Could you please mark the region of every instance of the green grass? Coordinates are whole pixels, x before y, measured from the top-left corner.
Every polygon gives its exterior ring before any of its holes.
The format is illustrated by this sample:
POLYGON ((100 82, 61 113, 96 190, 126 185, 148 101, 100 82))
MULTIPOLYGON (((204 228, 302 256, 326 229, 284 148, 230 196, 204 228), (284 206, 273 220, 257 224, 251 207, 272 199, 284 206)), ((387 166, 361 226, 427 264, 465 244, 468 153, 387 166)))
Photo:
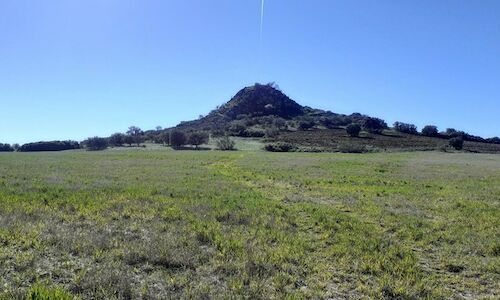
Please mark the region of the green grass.
POLYGON ((420 153, 329 154, 195 151, 152 150, 146 151, 124 150, 120 151, 0 154, 0 298, 67 299, 70 295, 84 299, 118 298, 323 298, 400 299, 499 298, 500 291, 500 156, 456 153, 452 154, 432 152, 420 153))

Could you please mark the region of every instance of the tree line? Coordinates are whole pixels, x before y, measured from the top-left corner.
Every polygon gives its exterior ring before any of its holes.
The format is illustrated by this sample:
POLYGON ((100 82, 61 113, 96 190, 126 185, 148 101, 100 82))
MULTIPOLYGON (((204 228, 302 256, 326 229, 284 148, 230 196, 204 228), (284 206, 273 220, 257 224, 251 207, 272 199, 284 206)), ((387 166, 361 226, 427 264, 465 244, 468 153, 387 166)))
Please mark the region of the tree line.
MULTIPOLYGON (((188 133, 180 130, 162 130, 160 126, 153 130, 144 132, 139 127, 131 126, 126 133, 115 133, 108 137, 92 137, 85 140, 81 143, 83 148, 94 151, 103 150, 109 147, 113 147, 134 146, 139 147, 146 141, 170 147, 176 150, 187 149, 192 149, 199 150, 201 145, 208 144, 210 137, 209 133, 205 131, 196 131, 188 133)), ((217 148, 221 150, 235 150, 235 142, 228 136, 217 138, 216 143, 217 148)))
MULTIPOLYGON (((413 124, 401 122, 398 121, 393 124, 393 129, 399 132, 408 134, 447 139, 449 140, 449 145, 457 150, 461 150, 463 147, 464 141, 479 142, 483 143, 500 144, 500 138, 496 137, 486 139, 481 137, 472 135, 452 128, 448 128, 443 132, 439 132, 438 127, 434 125, 425 125, 419 133, 417 127, 417 126, 413 124)), ((384 129, 390 129, 382 119, 368 117, 362 124, 352 123, 346 126, 346 131, 349 136, 354 137, 358 137, 362 129, 371 133, 381 134, 384 129)))
MULTIPOLYGON (((374 134, 383 134, 384 130, 390 129, 386 122, 381 119, 355 113, 348 116, 332 114, 318 118, 310 118, 310 116, 288 120, 275 116, 266 116, 249 119, 242 115, 223 128, 212 130, 211 129, 190 131, 175 129, 163 129, 159 126, 154 130, 144 131, 136 126, 130 126, 125 133, 115 133, 108 137, 91 137, 81 142, 73 141, 54 141, 27 143, 22 145, 16 144, 0 144, 0 152, 15 152, 58 151, 78 149, 97 150, 103 150, 109 147, 140 147, 144 142, 149 142, 178 149, 200 149, 201 145, 208 143, 210 137, 209 132, 214 136, 221 137, 216 140, 217 148, 224 150, 234 150, 234 141, 224 136, 261 137, 273 138, 281 131, 292 130, 312 130, 318 127, 333 128, 345 128, 347 134, 352 137, 359 137, 362 131, 374 134)), ((449 145, 456 149, 462 149, 464 141, 500 144, 500 138, 496 137, 486 139, 481 137, 472 135, 465 132, 450 128, 440 132, 437 126, 427 125, 420 130, 413 124, 398 121, 393 124, 393 129, 401 133, 448 139, 449 145)))

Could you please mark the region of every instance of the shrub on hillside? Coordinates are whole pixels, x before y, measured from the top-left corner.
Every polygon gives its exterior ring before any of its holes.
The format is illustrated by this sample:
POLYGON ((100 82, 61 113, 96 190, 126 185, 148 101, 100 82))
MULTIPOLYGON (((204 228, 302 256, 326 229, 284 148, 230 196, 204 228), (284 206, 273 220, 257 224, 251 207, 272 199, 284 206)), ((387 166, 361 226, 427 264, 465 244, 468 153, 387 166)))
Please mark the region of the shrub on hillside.
POLYGON ((400 132, 405 133, 412 134, 416 134, 418 133, 417 128, 418 127, 412 124, 400 122, 395 122, 393 125, 394 129, 400 132))
POLYGON ((296 150, 296 147, 293 145, 289 143, 283 142, 280 142, 276 143, 266 144, 264 148, 266 151, 273 152, 291 152, 296 150))
POLYGON ((456 129, 452 128, 447 128, 445 132, 446 135, 451 136, 459 132, 456 129))
POLYGON ((361 130, 361 126, 358 124, 350 124, 346 127, 346 131, 349 136, 354 137, 358 137, 361 130))
POLYGON ((422 131, 422 135, 431 137, 435 137, 438 136, 438 130, 436 126, 432 125, 428 125, 424 127, 423 127, 422 131))
POLYGON ((107 148, 108 146, 108 141, 106 138, 96 137, 98 136, 89 138, 82 142, 86 149, 90 151, 94 151, 103 150, 107 148))
POLYGON ((197 149, 199 145, 200 145, 208 143, 209 137, 209 136, 207 133, 203 132, 194 132, 189 135, 187 143, 191 145, 194 145, 197 149))
POLYGON ((211 136, 214 137, 221 137, 227 134, 225 130, 223 129, 212 129, 210 132, 211 136))
POLYGON ((243 137, 264 137, 266 134, 265 130, 253 128, 249 128, 249 129, 244 130, 240 136, 243 137))
POLYGON ((29 152, 50 151, 61 151, 68 150, 79 149, 80 147, 79 143, 75 141, 52 141, 48 142, 41 142, 29 143, 22 145, 19 149, 20 152, 29 152))
POLYGON ((499 144, 500 144, 500 138, 498 137, 491 137, 493 138, 489 138, 486 140, 488 143, 499 144))
POLYGON ((187 144, 187 138, 185 133, 181 131, 172 131, 170 134, 170 146, 175 149, 175 148, 179 148, 187 144))
POLYGON ((227 130, 231 135, 240 136, 245 136, 245 132, 247 128, 243 122, 239 121, 234 121, 229 126, 227 130))
POLYGON ((363 127, 363 129, 371 133, 375 133, 378 134, 388 127, 385 121, 381 119, 372 117, 369 117, 364 120, 363 127))
POLYGON ((465 132, 456 130, 452 128, 447 128, 443 135, 446 136, 450 138, 457 137, 461 137, 463 138, 466 134, 465 132))
POLYGON ((479 143, 488 142, 485 139, 479 136, 472 135, 464 132, 460 132, 463 134, 459 135, 465 140, 463 141, 481 142, 479 143))
POLYGON ((225 136, 220 138, 216 141, 217 149, 224 151, 228 151, 235 150, 235 143, 229 136, 225 136))
POLYGON ((320 123, 324 126, 329 129, 331 129, 335 128, 339 126, 344 126, 348 125, 353 122, 352 121, 350 117, 343 115, 334 115, 332 116, 324 117, 320 119, 320 123))
POLYGON ((350 124, 354 122, 353 121, 351 117, 343 115, 337 115, 332 118, 333 124, 336 126, 345 126, 350 124))
POLYGON ((265 133, 265 137, 269 138, 273 138, 279 135, 280 130, 276 127, 268 127, 270 128, 266 128, 265 133))
POLYGON ((273 122, 274 127, 278 129, 279 130, 286 130, 287 128, 287 123, 285 119, 281 118, 277 117, 279 118, 275 118, 273 122))
POLYGON ((449 145, 455 149, 456 150, 462 150, 463 148, 464 141, 462 137, 454 137, 449 140, 449 145))
POLYGON ((299 130, 308 130, 314 127, 315 126, 315 122, 311 120, 303 120, 301 121, 300 121, 298 126, 299 130))
POLYGON ((9 144, 4 144, 0 143, 0 152, 13 152, 14 150, 14 148, 9 144))

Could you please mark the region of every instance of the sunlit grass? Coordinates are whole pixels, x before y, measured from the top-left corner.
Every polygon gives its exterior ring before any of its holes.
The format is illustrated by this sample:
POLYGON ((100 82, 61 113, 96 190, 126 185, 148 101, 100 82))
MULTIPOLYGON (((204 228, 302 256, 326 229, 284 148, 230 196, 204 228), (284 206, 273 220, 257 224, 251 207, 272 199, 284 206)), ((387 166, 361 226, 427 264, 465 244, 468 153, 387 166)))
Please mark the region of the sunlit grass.
POLYGON ((197 298, 210 297, 285 298, 404 298, 497 297, 500 291, 500 157, 492 155, 428 153, 328 154, 191 151, 160 151, 108 151, 97 153, 78 152, 25 154, 19 153, 0 155, 0 291, 4 298, 21 297, 34 292, 68 294, 83 298, 197 298))

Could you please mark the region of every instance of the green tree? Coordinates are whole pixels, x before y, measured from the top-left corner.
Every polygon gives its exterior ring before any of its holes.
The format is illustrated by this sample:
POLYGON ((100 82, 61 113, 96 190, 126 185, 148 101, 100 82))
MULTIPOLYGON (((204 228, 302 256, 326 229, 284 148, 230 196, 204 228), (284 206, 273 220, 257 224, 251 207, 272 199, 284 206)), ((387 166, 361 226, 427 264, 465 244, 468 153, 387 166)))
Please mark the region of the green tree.
POLYGON ((305 131, 310 129, 314 127, 315 126, 315 122, 312 120, 303 120, 299 122, 299 124, 298 128, 301 130, 305 131))
POLYGON ((0 143, 0 152, 13 152, 14 150, 14 148, 9 144, 4 144, 0 143))
POLYGON ((457 150, 461 150, 463 149, 464 141, 462 137, 460 135, 459 137, 455 137, 450 139, 449 141, 449 145, 453 147, 453 148, 457 150))
POLYGON ((393 125, 394 129, 400 132, 405 133, 412 134, 416 134, 418 133, 417 128, 418 127, 412 124, 400 122, 395 122, 393 125))
POLYGON ((363 125, 363 129, 364 129, 369 132, 372 133, 380 134, 382 131, 388 127, 385 121, 381 119, 372 117, 367 117, 369 118, 366 118, 363 125))
POLYGON ((112 146, 118 147, 123 145, 125 142, 125 135, 121 133, 114 133, 116 134, 112 134, 109 138, 109 144, 112 146))
POLYGON ((201 145, 207 143, 209 139, 209 135, 207 133, 201 132, 194 132, 190 134, 188 140, 188 144, 193 145, 197 148, 201 145))
POLYGON ((164 131, 159 134, 159 141, 164 145, 168 145, 170 142, 170 133, 168 131, 164 131))
POLYGON ((422 135, 431 137, 435 137, 438 136, 438 131, 437 126, 431 125, 427 125, 425 126, 424 126, 421 132, 422 132, 422 135))
POLYGON ((124 143, 129 145, 131 147, 132 145, 135 141, 134 137, 130 135, 126 134, 128 135, 125 135, 123 141, 124 143))
POLYGON ((83 143, 84 144, 86 149, 92 151, 103 150, 107 148, 108 146, 108 140, 105 138, 98 137, 96 136, 97 137, 92 137, 85 140, 83 143))
POLYGON ((170 133, 170 146, 175 149, 179 148, 187 144, 187 138, 185 133, 184 132, 175 130, 170 133))
POLYGON ((143 133, 143 132, 139 127, 135 126, 130 126, 128 129, 127 133, 128 135, 133 137, 133 143, 136 143, 138 147, 144 140, 143 133))
POLYGON ((346 131, 349 136, 354 137, 358 137, 361 130, 361 126, 358 124, 352 123, 354 124, 350 124, 346 127, 346 131))

